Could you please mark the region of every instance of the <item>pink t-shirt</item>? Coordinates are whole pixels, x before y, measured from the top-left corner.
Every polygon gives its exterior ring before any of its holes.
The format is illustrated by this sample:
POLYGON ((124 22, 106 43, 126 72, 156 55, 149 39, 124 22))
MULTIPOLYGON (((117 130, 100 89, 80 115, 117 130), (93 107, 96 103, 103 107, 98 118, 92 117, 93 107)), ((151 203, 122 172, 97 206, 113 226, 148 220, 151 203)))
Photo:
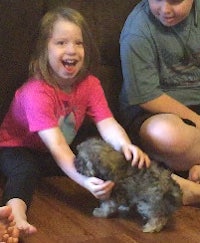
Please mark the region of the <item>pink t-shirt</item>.
POLYGON ((22 146, 42 150, 46 150, 45 146, 41 140, 37 132, 46 129, 56 127, 60 127, 68 143, 70 143, 74 136, 80 127, 87 113, 87 115, 96 123, 104 119, 113 116, 108 106, 100 81, 94 75, 89 75, 73 89, 71 93, 66 93, 61 90, 49 85, 45 81, 32 78, 27 81, 22 87, 17 90, 8 112, 0 128, 0 147, 9 147, 22 146), (69 133, 75 133, 68 141, 69 133))

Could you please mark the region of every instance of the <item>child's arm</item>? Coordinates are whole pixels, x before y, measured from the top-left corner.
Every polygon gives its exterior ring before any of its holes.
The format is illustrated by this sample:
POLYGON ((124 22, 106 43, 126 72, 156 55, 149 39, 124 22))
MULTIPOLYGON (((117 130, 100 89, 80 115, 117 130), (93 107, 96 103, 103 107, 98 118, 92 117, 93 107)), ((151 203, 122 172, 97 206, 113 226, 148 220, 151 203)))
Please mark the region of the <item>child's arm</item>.
POLYGON ((137 165, 139 169, 140 168, 145 167, 143 166, 149 167, 150 163, 150 160, 148 156, 141 149, 136 146, 132 144, 128 136, 125 131, 119 123, 113 118, 107 118, 97 123, 97 128, 101 135, 104 140, 112 145, 116 150, 121 151, 123 152, 127 160, 132 160, 132 164, 133 166, 137 165))
POLYGON ((194 122, 195 123, 197 128, 200 128, 200 116, 196 113, 190 109, 185 105, 181 103, 167 94, 164 94, 152 100, 142 104, 140 106, 144 109, 152 113, 170 113, 175 114, 182 118, 188 119, 194 122))
POLYGON ((89 178, 78 173, 75 168, 74 164, 74 160, 75 156, 74 154, 66 142, 66 141, 60 129, 61 128, 56 127, 55 128, 45 129, 47 130, 39 131, 38 133, 40 137, 47 147, 58 165, 64 172, 67 175, 73 180, 91 192, 96 198, 103 199, 108 198, 111 192, 114 183, 113 183, 109 181, 105 182, 102 180, 98 178, 93 177, 89 178))

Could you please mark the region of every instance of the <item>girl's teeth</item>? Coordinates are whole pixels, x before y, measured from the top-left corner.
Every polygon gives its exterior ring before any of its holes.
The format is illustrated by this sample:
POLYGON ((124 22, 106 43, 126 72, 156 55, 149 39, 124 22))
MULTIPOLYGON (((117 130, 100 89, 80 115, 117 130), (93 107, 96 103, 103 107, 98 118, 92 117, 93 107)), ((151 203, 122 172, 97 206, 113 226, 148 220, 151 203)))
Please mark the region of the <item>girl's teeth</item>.
POLYGON ((76 61, 74 60, 70 60, 66 61, 63 61, 63 64, 66 65, 75 65, 76 63, 76 61))

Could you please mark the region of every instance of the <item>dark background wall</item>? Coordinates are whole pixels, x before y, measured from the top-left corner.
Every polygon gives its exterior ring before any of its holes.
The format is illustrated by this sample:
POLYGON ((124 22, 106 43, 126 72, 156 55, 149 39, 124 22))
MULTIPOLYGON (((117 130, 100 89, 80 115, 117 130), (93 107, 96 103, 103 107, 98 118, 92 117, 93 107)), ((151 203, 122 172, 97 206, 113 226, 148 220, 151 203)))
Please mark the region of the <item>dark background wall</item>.
POLYGON ((54 0, 31 0, 27 1, 23 0, 1 0, 0 3, 0 122, 1 122, 7 110, 15 90, 24 83, 28 76, 28 64, 34 45, 38 24, 40 19, 46 11, 59 5, 66 5, 69 7, 79 10, 86 18, 90 26, 101 53, 101 64, 99 69, 96 74, 100 78, 107 97, 108 101, 113 112, 117 114, 118 104, 118 96, 122 81, 119 54, 119 36, 125 20, 129 13, 139 0, 54 0))

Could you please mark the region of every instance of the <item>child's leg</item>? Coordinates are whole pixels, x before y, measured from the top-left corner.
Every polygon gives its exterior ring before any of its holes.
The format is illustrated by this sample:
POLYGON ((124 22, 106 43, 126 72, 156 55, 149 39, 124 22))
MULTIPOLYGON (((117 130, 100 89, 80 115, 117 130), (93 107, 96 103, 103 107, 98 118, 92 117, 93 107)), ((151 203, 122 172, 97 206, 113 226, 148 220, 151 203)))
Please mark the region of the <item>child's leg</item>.
POLYGON ((11 242, 16 243, 18 242, 19 232, 19 231, 16 226, 14 220, 13 222, 14 217, 12 213, 12 211, 10 207, 6 206, 2 207, 0 207, 0 242, 11 242))
POLYGON ((30 206, 31 199, 36 186, 40 178, 40 171, 38 166, 38 162, 39 158, 35 156, 33 152, 27 149, 23 148, 4 148, 0 153, 0 163, 1 169, 7 178, 7 180, 3 194, 3 203, 9 205, 12 209, 13 214, 16 225, 20 231, 26 234, 30 234, 36 232, 36 228, 28 223, 26 215, 27 208, 30 206))
MULTIPOLYGON (((158 114, 160 115, 155 115, 145 121, 142 125, 140 130, 140 134, 143 146, 146 151, 150 156, 156 160, 161 161, 166 164, 166 166, 176 171, 186 171, 191 169, 195 165, 200 165, 200 130, 195 127, 191 125, 186 124, 183 120, 176 116, 172 114, 158 114)), ((200 179, 200 178, 196 178, 196 180, 200 179)), ((197 171, 197 166, 195 170, 197 171)))

